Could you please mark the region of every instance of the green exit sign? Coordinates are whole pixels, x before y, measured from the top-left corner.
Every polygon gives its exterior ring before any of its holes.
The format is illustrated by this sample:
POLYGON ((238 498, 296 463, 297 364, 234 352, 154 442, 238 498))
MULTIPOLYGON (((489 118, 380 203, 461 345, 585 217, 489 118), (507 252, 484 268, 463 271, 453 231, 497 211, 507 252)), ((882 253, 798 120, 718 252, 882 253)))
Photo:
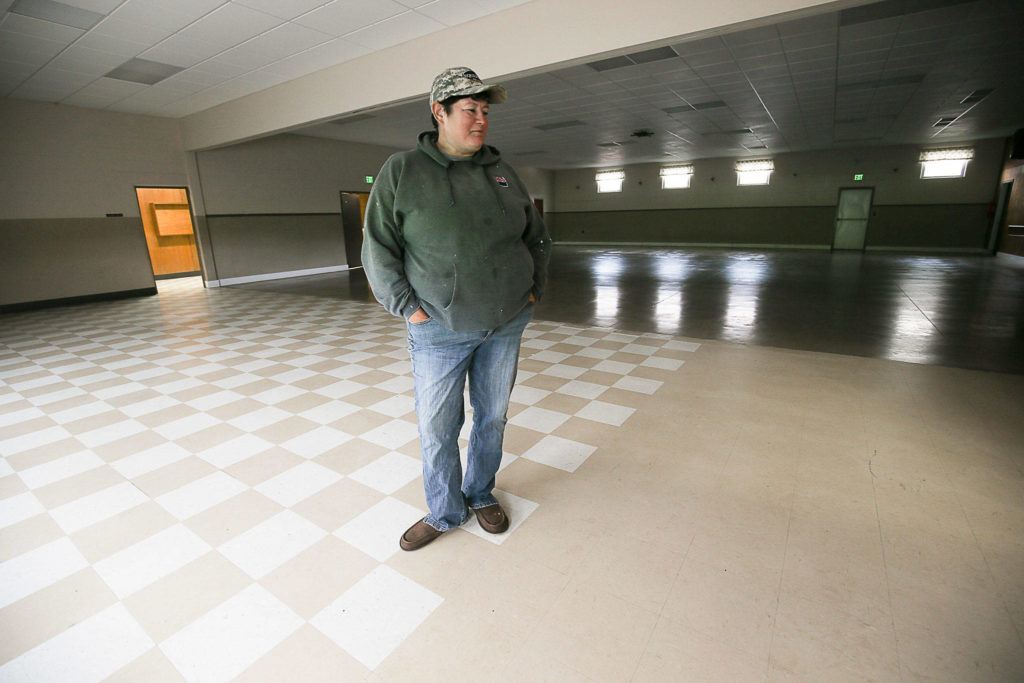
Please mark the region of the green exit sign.
POLYGON ((368 184, 372 184, 374 180, 374 176, 370 175, 366 175, 365 178, 365 182, 368 184))
POLYGON ((855 181, 861 181, 864 179, 864 175, 861 173, 856 173, 858 174, 854 174, 853 179, 855 181))

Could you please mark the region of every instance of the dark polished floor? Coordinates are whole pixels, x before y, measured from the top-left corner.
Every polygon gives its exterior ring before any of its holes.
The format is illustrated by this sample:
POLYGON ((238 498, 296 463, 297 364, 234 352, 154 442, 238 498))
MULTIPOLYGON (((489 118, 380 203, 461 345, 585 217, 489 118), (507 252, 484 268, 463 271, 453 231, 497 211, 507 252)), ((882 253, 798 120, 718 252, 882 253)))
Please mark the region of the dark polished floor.
MULTIPOLYGON (((681 336, 1018 374, 1024 374, 1024 261, 983 256, 936 256, 808 251, 777 251, 556 246, 551 259, 549 290, 535 313, 540 319, 637 331, 651 331, 681 336)), ((361 269, 336 274, 254 283, 240 286, 260 290, 373 301, 361 269)))

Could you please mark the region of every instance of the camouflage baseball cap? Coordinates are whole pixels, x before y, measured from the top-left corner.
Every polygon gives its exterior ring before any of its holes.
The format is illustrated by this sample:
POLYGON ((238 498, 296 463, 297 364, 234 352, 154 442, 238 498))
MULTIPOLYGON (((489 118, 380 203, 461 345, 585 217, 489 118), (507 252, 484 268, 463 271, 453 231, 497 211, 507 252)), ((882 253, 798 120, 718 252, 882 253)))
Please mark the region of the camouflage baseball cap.
POLYGON ((441 101, 453 96, 467 96, 485 92, 489 92, 491 103, 500 103, 506 100, 507 92, 501 85, 485 85, 476 73, 467 67, 452 67, 445 70, 434 79, 430 95, 430 103, 441 101))

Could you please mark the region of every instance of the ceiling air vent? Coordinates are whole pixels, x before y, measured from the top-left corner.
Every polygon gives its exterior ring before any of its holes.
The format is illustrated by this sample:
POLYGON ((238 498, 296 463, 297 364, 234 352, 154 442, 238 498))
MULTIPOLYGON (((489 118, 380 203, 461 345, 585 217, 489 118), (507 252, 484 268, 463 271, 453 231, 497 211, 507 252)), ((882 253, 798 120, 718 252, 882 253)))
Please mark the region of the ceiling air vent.
POLYGON ((994 90, 990 88, 988 89, 980 89, 974 91, 959 103, 963 105, 971 105, 979 103, 994 90))

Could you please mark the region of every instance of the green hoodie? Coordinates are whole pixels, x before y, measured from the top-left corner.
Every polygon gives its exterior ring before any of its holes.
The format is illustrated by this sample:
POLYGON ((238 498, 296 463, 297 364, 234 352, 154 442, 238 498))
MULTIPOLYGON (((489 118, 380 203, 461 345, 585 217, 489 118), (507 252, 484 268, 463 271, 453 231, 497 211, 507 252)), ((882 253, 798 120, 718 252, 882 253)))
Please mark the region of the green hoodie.
POLYGON ((362 256, 363 266, 374 295, 390 313, 407 319, 419 308, 452 331, 477 331, 493 329, 510 320, 528 303, 531 292, 538 301, 543 293, 551 241, 524 185, 512 168, 501 162, 498 150, 486 145, 469 159, 455 161, 438 150, 436 131, 420 134, 418 148, 393 155, 384 164, 372 188, 366 210, 362 256))

